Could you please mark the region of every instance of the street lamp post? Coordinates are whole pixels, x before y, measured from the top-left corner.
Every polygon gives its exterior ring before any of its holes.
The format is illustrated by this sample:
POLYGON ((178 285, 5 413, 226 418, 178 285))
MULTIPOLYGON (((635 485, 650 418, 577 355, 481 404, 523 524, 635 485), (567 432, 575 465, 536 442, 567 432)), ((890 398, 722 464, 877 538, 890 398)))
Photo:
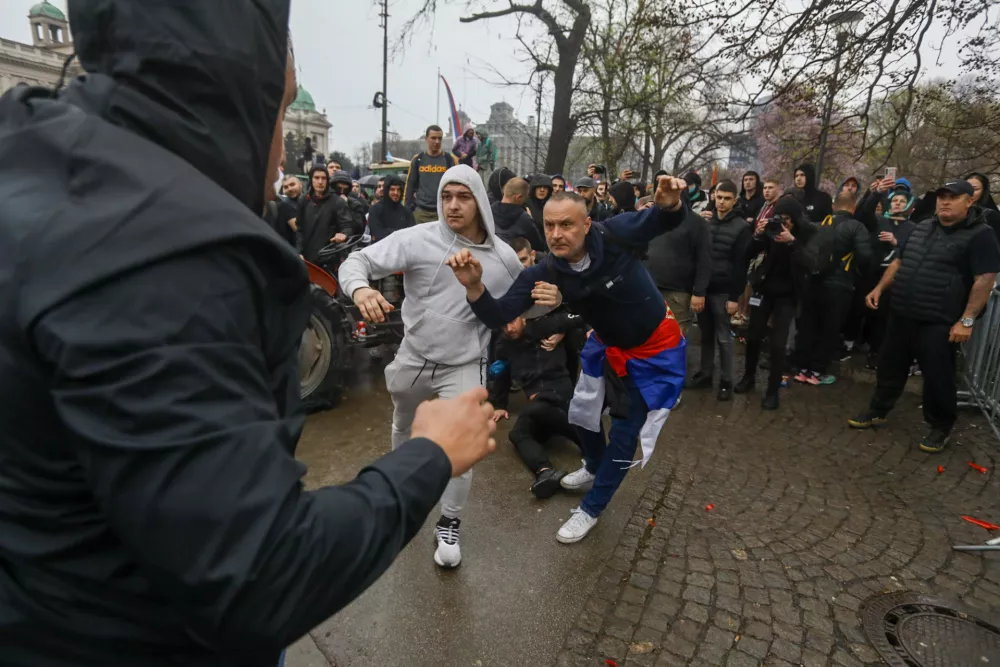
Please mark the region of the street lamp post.
POLYGON ((832 15, 825 23, 839 28, 836 38, 837 42, 837 47, 834 71, 829 87, 821 123, 818 155, 816 163, 816 173, 817 181, 821 181, 829 130, 839 77, 841 58, 851 34, 852 27, 863 19, 863 13, 859 11, 845 11, 832 15))

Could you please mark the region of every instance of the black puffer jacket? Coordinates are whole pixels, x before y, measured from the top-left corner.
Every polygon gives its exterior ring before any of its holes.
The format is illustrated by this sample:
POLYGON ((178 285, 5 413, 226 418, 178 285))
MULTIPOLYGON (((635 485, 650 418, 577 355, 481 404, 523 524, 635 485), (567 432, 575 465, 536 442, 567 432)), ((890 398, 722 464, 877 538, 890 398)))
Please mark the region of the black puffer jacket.
POLYGON ((451 465, 440 448, 426 440, 406 444, 367 467, 348 486, 304 490, 304 466, 292 456, 304 422, 299 399, 298 348, 312 308, 306 270, 295 252, 261 221, 265 192, 274 180, 265 168, 285 86, 289 0, 137 3, 133 0, 68 0, 76 52, 85 71, 57 96, 47 89, 18 86, 0 97, 0 523, 0 663, 7 666, 273 667, 282 649, 346 605, 382 573, 422 525, 451 476, 451 465))

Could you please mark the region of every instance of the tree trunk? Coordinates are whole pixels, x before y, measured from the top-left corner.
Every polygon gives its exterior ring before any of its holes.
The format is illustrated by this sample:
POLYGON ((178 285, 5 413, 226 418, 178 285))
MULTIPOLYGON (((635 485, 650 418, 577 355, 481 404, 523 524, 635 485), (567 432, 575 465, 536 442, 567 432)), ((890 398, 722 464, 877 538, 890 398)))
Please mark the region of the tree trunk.
POLYGON ((554 97, 550 136, 545 163, 545 173, 550 174, 561 173, 567 157, 569 146, 576 128, 571 121, 571 113, 573 90, 573 79, 591 17, 589 9, 584 5, 585 11, 578 13, 569 32, 559 50, 559 63, 556 69, 554 79, 554 97))

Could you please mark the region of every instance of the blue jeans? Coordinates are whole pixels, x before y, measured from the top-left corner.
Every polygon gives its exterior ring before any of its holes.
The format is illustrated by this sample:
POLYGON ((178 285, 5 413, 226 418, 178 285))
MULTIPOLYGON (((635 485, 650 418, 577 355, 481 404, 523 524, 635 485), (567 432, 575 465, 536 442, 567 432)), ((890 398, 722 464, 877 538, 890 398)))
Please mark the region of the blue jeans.
POLYGON ((628 392, 629 404, 626 418, 612 417, 609 442, 606 442, 603 430, 594 432, 581 428, 577 428, 587 470, 596 476, 592 487, 583 498, 580 505, 581 509, 592 517, 598 517, 606 507, 626 476, 637 447, 639 434, 646 420, 648 408, 633 380, 627 376, 622 379, 628 392))
POLYGON ((278 663, 277 667, 284 667, 285 661, 285 651, 282 651, 281 655, 279 657, 278 663))

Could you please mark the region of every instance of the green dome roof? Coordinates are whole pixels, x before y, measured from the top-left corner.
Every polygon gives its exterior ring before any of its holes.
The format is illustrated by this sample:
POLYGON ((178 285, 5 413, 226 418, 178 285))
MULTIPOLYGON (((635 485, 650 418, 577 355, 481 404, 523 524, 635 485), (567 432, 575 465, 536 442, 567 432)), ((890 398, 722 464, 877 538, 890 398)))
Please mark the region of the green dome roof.
POLYGON ((296 98, 289 108, 299 110, 316 111, 316 107, 313 99, 311 95, 303 86, 299 85, 296 98))
POLYGON ((63 21, 67 21, 65 15, 59 8, 45 0, 33 6, 29 11, 29 18, 33 18, 43 16, 63 21))

